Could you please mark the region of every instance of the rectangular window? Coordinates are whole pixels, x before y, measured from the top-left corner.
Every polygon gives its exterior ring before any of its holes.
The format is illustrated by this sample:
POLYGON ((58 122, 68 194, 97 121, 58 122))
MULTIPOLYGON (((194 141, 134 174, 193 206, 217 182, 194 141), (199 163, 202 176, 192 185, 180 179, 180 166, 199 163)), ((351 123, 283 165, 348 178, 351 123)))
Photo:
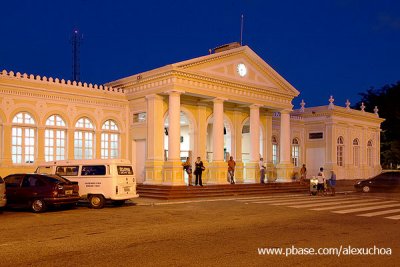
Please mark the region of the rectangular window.
POLYGON ((278 145, 274 144, 272 146, 272 160, 274 165, 276 165, 278 162, 278 145))
POLYGON ((131 166, 117 166, 118 174, 121 175, 133 175, 133 171, 131 166))
POLYGON ((106 173, 106 166, 104 165, 95 165, 91 166, 85 165, 81 167, 83 168, 82 169, 81 174, 83 176, 94 175, 92 176, 99 175, 105 175, 106 173))
POLYGON ((323 132, 315 132, 313 133, 309 133, 309 139, 323 139, 323 132))
POLYGON ((299 165, 299 146, 297 145, 293 145, 292 148, 292 162, 295 167, 298 167, 299 165))
POLYGON ((341 146, 337 146, 337 165, 342 167, 343 165, 344 167, 343 156, 343 151, 344 153, 343 148, 345 147, 341 146))
POLYGON ((56 174, 57 174, 61 176, 77 176, 78 174, 79 167, 77 166, 58 166, 56 170, 56 174))
POLYGON ((359 166, 360 164, 360 159, 359 159, 360 157, 359 148, 358 146, 354 146, 353 149, 353 162, 354 166, 359 166))

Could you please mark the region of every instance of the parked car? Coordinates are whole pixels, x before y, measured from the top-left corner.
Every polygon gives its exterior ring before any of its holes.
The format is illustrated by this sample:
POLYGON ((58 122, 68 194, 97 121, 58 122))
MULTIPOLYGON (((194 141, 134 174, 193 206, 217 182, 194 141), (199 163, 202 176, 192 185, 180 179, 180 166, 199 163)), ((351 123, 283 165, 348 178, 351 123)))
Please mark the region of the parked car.
POLYGON ((1 176, 0 179, 0 211, 5 207, 7 203, 6 192, 5 183, 1 176))
POLYGON ((80 200, 78 183, 69 181, 69 180, 57 175, 27 174, 13 174, 4 178, 6 186, 7 204, 9 206, 29 206, 33 212, 42 212, 46 210, 48 206, 69 205, 75 204, 80 200))
POLYGON ((353 186, 357 189, 355 190, 361 191, 367 193, 373 191, 390 191, 399 190, 400 188, 400 172, 392 171, 387 171, 389 172, 384 172, 376 176, 369 179, 363 180, 358 182, 353 186))

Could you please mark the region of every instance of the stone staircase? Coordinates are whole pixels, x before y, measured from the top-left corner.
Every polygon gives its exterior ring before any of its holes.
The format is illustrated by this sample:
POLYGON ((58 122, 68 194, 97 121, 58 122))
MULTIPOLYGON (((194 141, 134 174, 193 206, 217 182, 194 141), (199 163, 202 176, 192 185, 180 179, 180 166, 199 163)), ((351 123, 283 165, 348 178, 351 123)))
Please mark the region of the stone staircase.
POLYGON ((198 198, 217 197, 253 195, 264 195, 280 193, 309 193, 309 185, 302 185, 298 182, 284 182, 280 183, 250 184, 204 185, 203 187, 197 186, 176 186, 154 185, 137 184, 137 191, 140 197, 168 200, 171 199, 198 198))

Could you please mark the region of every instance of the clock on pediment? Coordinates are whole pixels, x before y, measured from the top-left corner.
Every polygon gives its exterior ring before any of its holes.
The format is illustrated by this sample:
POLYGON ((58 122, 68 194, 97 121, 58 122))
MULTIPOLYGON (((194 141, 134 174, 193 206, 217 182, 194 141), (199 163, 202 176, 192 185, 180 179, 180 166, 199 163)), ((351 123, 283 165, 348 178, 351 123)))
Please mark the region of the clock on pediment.
POLYGON ((239 75, 239 76, 244 77, 247 73, 247 68, 245 64, 241 63, 240 62, 237 66, 237 71, 239 75))

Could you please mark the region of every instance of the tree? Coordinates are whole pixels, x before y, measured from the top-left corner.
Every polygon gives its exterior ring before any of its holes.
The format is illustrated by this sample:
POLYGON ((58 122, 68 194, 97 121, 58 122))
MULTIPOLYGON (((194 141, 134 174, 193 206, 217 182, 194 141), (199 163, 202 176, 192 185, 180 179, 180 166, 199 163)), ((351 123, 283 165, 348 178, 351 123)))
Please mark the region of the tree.
POLYGON ((379 116, 385 119, 381 126, 382 131, 381 134, 381 163, 384 168, 394 168, 400 165, 400 81, 395 84, 383 86, 381 89, 377 89, 371 88, 364 93, 360 93, 361 101, 356 103, 355 107, 359 107, 363 101, 366 107, 365 111, 373 112, 376 105, 379 110, 379 116))

